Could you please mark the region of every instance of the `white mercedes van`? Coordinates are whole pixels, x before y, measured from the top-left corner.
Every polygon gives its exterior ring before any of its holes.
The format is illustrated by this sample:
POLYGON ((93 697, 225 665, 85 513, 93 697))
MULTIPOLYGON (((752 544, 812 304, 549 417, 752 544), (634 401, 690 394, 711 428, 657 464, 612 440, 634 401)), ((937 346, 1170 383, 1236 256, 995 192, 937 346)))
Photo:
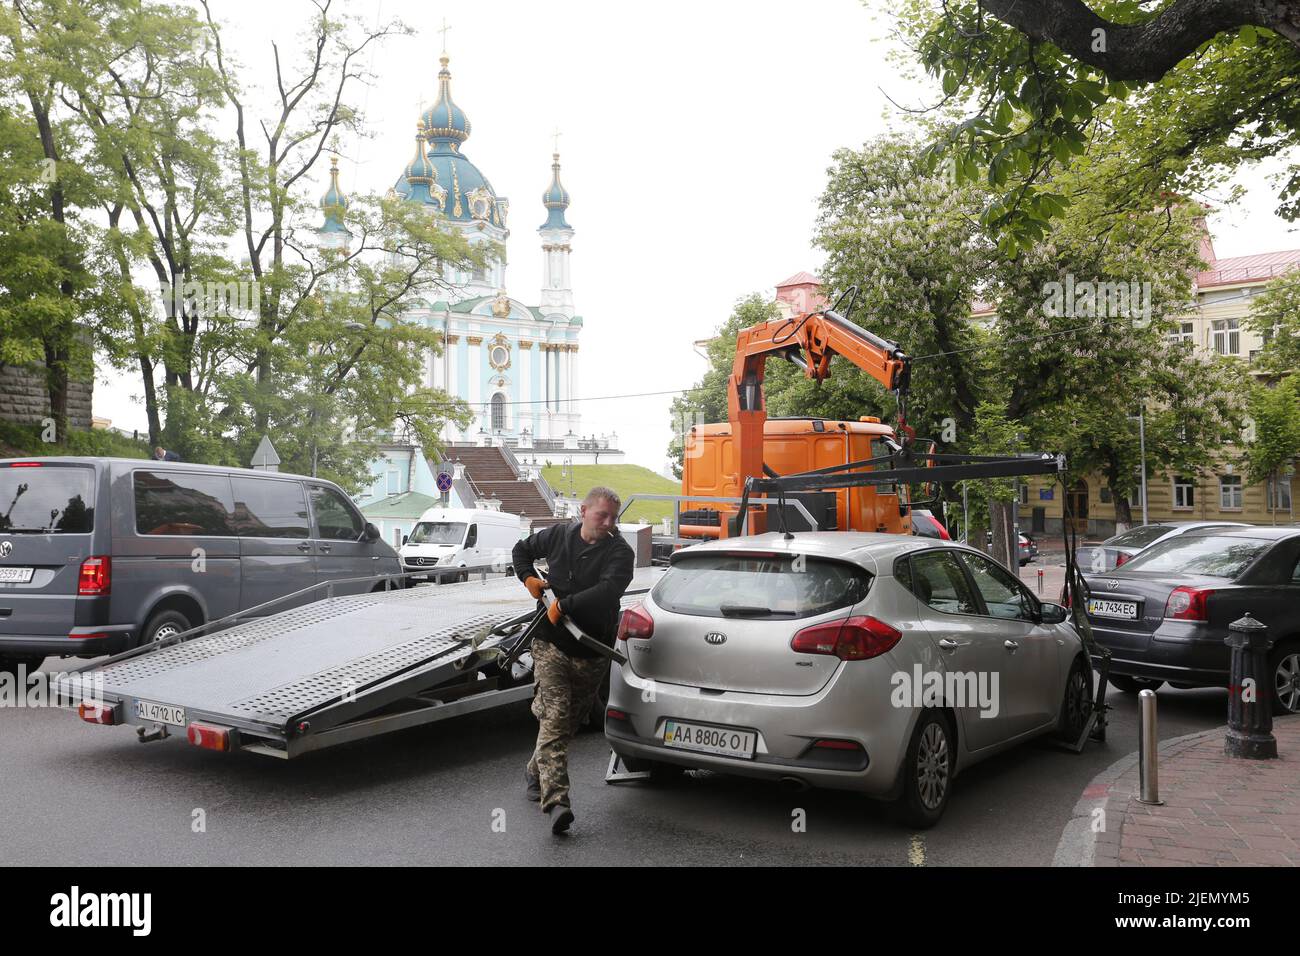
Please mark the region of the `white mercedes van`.
POLYGON ((525 522, 519 515, 479 509, 432 508, 423 513, 410 534, 405 536, 399 552, 404 572, 415 572, 427 569, 433 572, 427 579, 445 582, 466 580, 471 572, 483 570, 509 574, 513 547, 525 532, 525 522))

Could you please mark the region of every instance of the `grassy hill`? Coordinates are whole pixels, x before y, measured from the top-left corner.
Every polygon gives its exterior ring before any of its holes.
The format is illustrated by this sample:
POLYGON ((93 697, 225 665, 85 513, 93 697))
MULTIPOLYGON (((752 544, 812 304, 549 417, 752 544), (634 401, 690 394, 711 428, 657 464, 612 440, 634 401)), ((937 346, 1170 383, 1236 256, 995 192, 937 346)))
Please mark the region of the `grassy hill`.
MULTIPOLYGON (((625 502, 633 493, 664 494, 681 494, 681 482, 666 478, 642 466, 622 464, 618 465, 572 465, 573 478, 562 477, 563 466, 558 465, 543 467, 543 476, 555 491, 567 496, 572 492, 581 497, 592 487, 598 485, 609 487, 616 491, 625 502)), ((656 524, 662 517, 671 517, 673 510, 672 502, 636 502, 624 519, 632 521, 643 519, 656 524)))

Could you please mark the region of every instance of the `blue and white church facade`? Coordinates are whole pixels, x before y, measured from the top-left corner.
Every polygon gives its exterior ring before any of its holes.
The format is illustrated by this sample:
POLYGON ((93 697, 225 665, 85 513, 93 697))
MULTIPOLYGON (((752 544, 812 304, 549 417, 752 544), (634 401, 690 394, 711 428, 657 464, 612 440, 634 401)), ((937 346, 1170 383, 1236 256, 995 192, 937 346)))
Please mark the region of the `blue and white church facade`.
MULTIPOLYGON (((620 462, 616 435, 584 436, 576 401, 583 320, 575 311, 570 261, 575 231, 565 218, 572 199, 562 183, 559 152, 552 157, 550 182, 541 199, 547 217, 538 229, 543 260, 542 285, 538 303, 532 306, 508 293, 506 261, 495 261, 479 270, 446 274, 447 293, 407 313, 404 318, 443 333, 442 355, 425 355, 425 384, 466 400, 475 417, 464 430, 447 424, 441 437, 446 444, 502 445, 512 449, 521 461, 620 462)), ((462 149, 473 128, 466 114, 453 100, 448 56, 440 57, 437 101, 418 116, 411 156, 389 193, 422 204, 475 244, 507 242, 510 205, 462 149)), ((318 231, 321 246, 346 247, 349 237, 341 217, 348 203, 333 166, 330 187, 319 203, 326 218, 318 231)), ((392 494, 391 477, 384 468, 383 484, 385 493, 392 494)))

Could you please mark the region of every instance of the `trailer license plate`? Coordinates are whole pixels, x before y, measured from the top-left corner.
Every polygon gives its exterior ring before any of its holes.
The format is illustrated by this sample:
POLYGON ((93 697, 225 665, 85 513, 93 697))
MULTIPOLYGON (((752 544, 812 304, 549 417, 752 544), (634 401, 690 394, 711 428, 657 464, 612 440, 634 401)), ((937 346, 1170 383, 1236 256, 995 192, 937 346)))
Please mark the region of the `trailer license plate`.
POLYGON ((1138 616, 1138 606, 1136 602, 1095 599, 1088 600, 1088 613, 1093 616, 1135 620, 1138 616))
POLYGON ((752 732, 736 730, 723 727, 710 727, 669 720, 664 726, 663 741, 666 746, 682 749, 747 759, 752 759, 755 750, 756 734, 752 732))
POLYGON ((185 711, 183 707, 136 700, 135 705, 136 718, 182 727, 186 726, 185 711))
POLYGON ((31 581, 34 573, 34 569, 30 567, 6 567, 0 569, 0 582, 13 583, 27 583, 31 581))

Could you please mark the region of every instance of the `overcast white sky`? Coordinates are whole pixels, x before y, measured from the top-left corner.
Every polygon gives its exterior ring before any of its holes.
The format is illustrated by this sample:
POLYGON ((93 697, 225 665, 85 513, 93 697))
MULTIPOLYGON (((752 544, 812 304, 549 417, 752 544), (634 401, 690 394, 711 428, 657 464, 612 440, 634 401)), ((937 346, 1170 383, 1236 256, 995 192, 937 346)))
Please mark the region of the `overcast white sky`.
MULTIPOLYGON (((612 400, 606 396, 689 387, 704 369, 691 346, 725 319, 736 299, 820 264, 811 240, 818 198, 833 149, 860 144, 898 118, 880 88, 901 102, 917 103, 925 91, 908 88, 885 61, 885 0, 815 0, 798 6, 773 0, 662 0, 653 4, 619 4, 566 0, 479 0, 475 3, 351 0, 347 7, 373 22, 398 16, 417 33, 389 40, 370 62, 375 84, 358 96, 374 138, 343 144, 342 185, 348 193, 386 191, 410 158, 421 96, 433 102, 444 17, 454 97, 474 125, 463 151, 511 203, 508 292, 532 304, 540 297, 542 258, 536 229, 546 217, 539 198, 549 182, 553 130, 559 127, 563 182, 574 199, 567 218, 576 231, 572 271, 577 312, 584 317, 579 385, 584 433, 617 431, 629 461, 661 470, 671 435, 667 413, 671 396, 612 400)), ((271 77, 271 40, 287 55, 313 8, 301 0, 212 0, 215 13, 226 22, 225 41, 245 66, 243 76, 265 82, 271 77)), ((1245 179, 1254 190, 1243 205, 1220 211, 1210 222, 1220 257, 1296 247, 1300 242, 1272 212, 1276 195, 1256 172, 1245 179)), ((95 412, 122 428, 146 428, 138 376, 112 374, 96 383, 95 412)), ((325 191, 328 164, 323 164, 312 197, 325 191)))

